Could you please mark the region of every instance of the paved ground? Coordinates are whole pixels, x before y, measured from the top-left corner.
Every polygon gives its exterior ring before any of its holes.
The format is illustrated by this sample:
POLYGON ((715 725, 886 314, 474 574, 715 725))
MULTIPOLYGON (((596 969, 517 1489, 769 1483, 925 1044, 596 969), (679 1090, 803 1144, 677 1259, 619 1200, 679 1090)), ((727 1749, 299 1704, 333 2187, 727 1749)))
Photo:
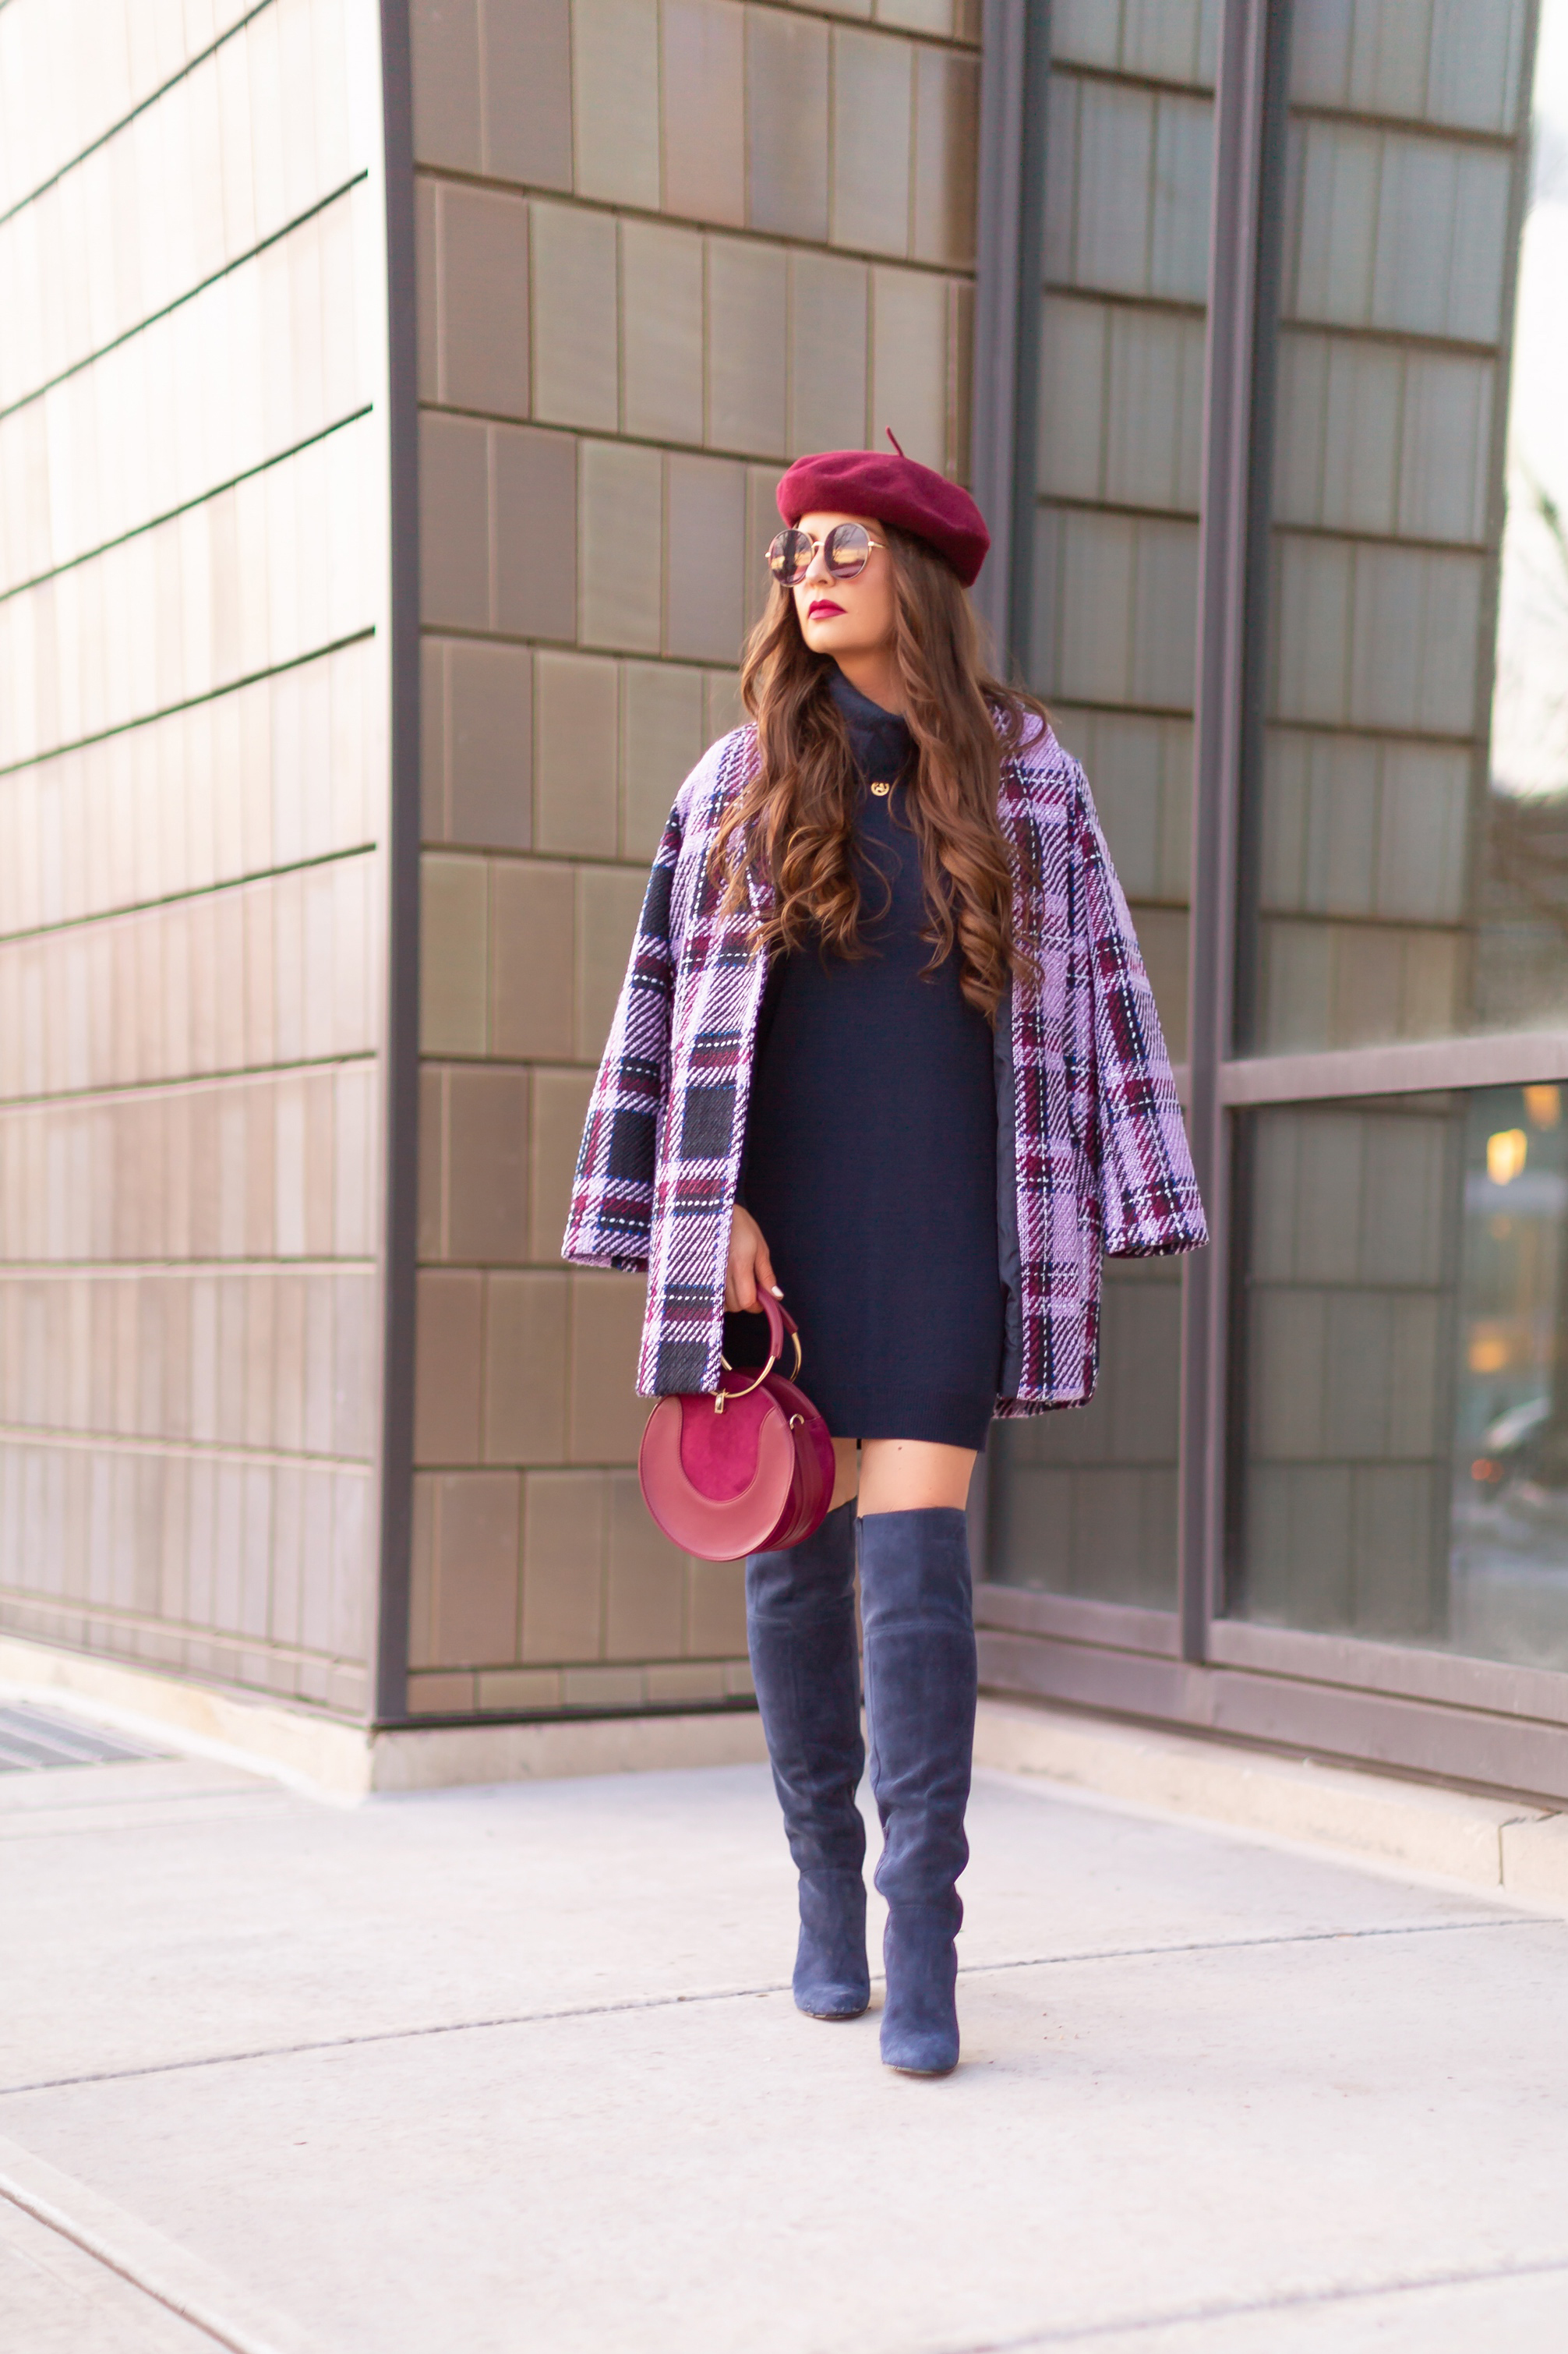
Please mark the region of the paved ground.
POLYGON ((792 1892, 765 1773, 748 1768, 434 1794, 335 1809, 217 1766, 154 1760, 0 1774, 0 2348, 25 2354, 963 2354, 1087 2344, 1102 2354, 1465 2354, 1497 2342, 1520 2354, 1568 2345, 1568 1922, 992 1776, 977 1790, 960 1995, 965 2064, 945 2084, 895 2078, 877 2064, 875 2016, 838 2028, 800 2020, 786 1994, 792 1892))

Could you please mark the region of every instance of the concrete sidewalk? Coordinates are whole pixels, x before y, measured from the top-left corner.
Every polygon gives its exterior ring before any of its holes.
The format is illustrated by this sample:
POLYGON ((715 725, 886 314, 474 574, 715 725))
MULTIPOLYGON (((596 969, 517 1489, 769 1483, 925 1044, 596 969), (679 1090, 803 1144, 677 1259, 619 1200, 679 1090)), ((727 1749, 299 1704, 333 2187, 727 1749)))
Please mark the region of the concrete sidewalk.
POLYGON ((766 1771, 745 1767, 424 1794, 334 1808, 223 1766, 154 1760, 0 1775, 0 2348, 27 2354, 959 2354, 1087 2343, 1110 2354, 1275 2354, 1568 2345, 1568 1924, 1457 1886, 1414 1881, 990 1774, 976 1787, 960 1986, 965 2064, 942 2084, 895 2078, 877 2064, 875 2016, 838 2028, 801 2020, 789 2002, 792 1885, 766 1771))

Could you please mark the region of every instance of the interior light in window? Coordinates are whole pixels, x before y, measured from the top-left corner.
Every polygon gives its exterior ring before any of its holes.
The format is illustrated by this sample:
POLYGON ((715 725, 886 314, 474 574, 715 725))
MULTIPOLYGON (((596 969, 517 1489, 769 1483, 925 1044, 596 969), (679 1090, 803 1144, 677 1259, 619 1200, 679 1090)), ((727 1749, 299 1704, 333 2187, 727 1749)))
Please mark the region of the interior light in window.
POLYGON ((1488 1140, 1486 1152, 1488 1176, 1493 1182, 1502 1187, 1510 1183, 1525 1168, 1529 1141, 1523 1129, 1512 1129, 1492 1133, 1488 1140))

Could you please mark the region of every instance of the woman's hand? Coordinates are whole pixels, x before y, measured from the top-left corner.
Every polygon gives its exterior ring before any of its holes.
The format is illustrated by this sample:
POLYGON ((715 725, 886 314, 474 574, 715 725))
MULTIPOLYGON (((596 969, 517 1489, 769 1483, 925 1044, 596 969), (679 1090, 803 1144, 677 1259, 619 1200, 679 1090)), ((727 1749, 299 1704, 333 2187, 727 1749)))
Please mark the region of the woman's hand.
POLYGON ((757 1224, 745 1208, 737 1204, 735 1207, 729 1246, 725 1299, 726 1310, 732 1311, 756 1311, 758 1307, 758 1286, 764 1287, 776 1297, 783 1297, 776 1281, 768 1246, 757 1224))

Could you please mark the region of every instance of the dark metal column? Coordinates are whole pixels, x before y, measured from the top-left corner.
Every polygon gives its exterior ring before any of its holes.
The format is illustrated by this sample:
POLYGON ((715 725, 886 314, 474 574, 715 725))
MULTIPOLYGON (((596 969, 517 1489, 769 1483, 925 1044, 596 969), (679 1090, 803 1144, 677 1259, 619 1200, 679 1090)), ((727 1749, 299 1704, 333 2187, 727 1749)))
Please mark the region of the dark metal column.
POLYGON ((972 368, 971 486, 992 535, 992 551, 974 591, 974 602, 991 630, 1001 671, 1026 674, 1030 659, 1046 112, 1049 69, 1049 0, 984 0, 979 164, 977 279, 972 368))
POLYGON ((420 791, 418 477, 414 179, 409 0, 380 0, 387 281, 389 504, 389 801, 386 848, 388 900, 381 1149, 384 1184, 382 1416, 378 1462, 379 1543, 372 1713, 376 1723, 407 1717, 411 1528, 418 1148, 420 791))
POLYGON ((1265 242, 1266 147, 1271 33, 1284 44, 1287 0, 1224 0, 1215 106, 1200 543, 1190 970, 1190 1136, 1210 1222, 1211 1246, 1184 1264, 1179 1599, 1182 1655, 1194 1662, 1206 1657, 1209 1624, 1221 1600, 1226 1479, 1226 1340, 1231 1250, 1228 1122, 1220 1097, 1221 1066, 1232 1050, 1238 831, 1258 652, 1256 565, 1260 515, 1255 430, 1260 293, 1259 255, 1265 242))

